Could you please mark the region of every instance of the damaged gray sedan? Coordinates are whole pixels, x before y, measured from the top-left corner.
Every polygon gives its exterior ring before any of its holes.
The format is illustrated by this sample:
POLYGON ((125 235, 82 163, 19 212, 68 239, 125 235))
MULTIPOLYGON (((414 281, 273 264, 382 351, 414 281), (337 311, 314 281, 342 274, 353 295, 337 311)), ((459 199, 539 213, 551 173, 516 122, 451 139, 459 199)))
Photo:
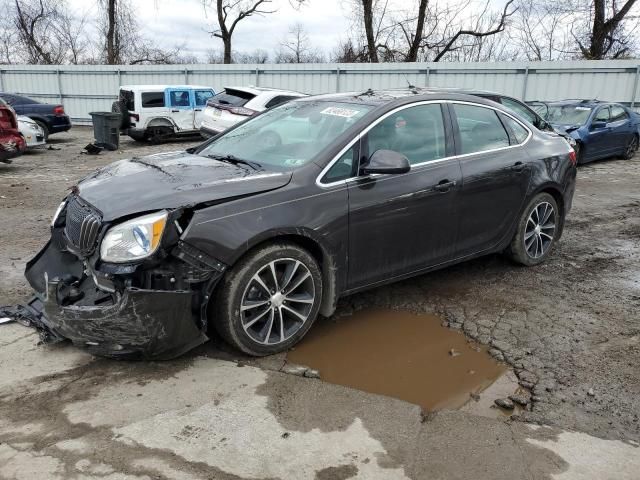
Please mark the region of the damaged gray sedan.
POLYGON ((486 254, 503 251, 525 266, 545 261, 562 232, 575 187, 575 154, 563 139, 544 134, 496 103, 468 95, 412 89, 322 96, 296 100, 263 113, 215 137, 196 149, 117 161, 82 180, 63 201, 52 220, 50 241, 26 267, 26 276, 40 300, 32 304, 43 311, 35 325, 49 339, 67 339, 99 355, 127 357, 134 355, 157 359, 175 357, 206 341, 213 328, 230 344, 249 355, 266 355, 289 349, 305 335, 318 315, 331 316, 339 297, 486 254))

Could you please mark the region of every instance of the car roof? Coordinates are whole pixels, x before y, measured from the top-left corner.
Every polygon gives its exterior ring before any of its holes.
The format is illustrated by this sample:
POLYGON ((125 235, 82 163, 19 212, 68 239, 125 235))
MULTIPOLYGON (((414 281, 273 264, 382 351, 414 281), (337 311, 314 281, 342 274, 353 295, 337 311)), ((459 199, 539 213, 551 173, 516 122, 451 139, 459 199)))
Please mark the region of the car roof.
POLYGON ((214 88, 210 86, 194 85, 124 85, 120 86, 120 90, 135 90, 158 91, 163 91, 168 88, 177 89, 209 89, 214 90, 214 88))
POLYGON ((564 100, 545 102, 549 105, 557 106, 561 106, 565 105, 568 106, 572 105, 588 107, 593 107, 605 105, 615 105, 622 106, 618 104, 611 102, 606 102, 595 99, 588 100, 586 99, 566 99, 564 100))
POLYGON ((455 100, 495 106, 497 104, 489 99, 453 89, 433 89, 426 87, 423 88, 410 86, 410 88, 377 90, 369 89, 364 92, 360 91, 319 95, 293 100, 297 102, 306 101, 330 101, 344 103, 357 103, 378 106, 394 103, 401 104, 406 103, 410 103, 410 100, 418 101, 429 100, 455 100))
POLYGON ((297 96, 306 96, 307 94, 301 92, 290 90, 280 89, 267 87, 243 86, 225 86, 224 89, 227 90, 227 89, 240 91, 257 95, 261 93, 267 92, 287 94, 293 94, 297 96))

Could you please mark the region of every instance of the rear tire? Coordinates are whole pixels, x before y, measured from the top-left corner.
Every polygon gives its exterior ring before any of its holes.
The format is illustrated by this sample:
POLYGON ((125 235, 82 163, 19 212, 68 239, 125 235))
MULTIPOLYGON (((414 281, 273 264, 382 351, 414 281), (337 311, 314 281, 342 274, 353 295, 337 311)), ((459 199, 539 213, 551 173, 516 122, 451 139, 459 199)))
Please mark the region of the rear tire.
POLYGON ((625 151, 621 157, 623 159, 628 160, 634 157, 639 147, 639 139, 638 135, 634 135, 627 146, 625 150, 625 151))
POLYGON ((144 135, 149 139, 152 144, 158 145, 174 138, 175 132, 173 128, 166 126, 158 126, 154 127, 148 127, 144 135))
POLYGON ((526 266, 531 266, 539 264, 546 260, 552 250, 559 235, 562 222, 561 214, 556 201, 553 196, 547 193, 539 193, 529 201, 518 222, 516 233, 507 251, 508 255, 516 262, 526 266))
POLYGON ((317 262, 307 251, 292 243, 280 242, 260 247, 251 252, 228 271, 217 290, 214 300, 212 323, 219 334, 228 344, 245 353, 254 356, 264 356, 286 351, 302 339, 315 321, 321 304, 323 289, 321 272, 317 262))
POLYGON ((35 123, 42 128, 45 142, 47 142, 49 137, 49 129, 47 125, 43 122, 39 120, 34 120, 35 123))

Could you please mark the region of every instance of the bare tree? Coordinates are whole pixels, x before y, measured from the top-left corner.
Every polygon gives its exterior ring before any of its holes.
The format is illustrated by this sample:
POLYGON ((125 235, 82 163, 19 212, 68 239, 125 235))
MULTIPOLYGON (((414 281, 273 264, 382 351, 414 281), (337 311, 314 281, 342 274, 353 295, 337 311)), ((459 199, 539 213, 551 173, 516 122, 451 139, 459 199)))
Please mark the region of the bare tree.
POLYGON ((385 61, 400 61, 413 62, 423 59, 438 61, 452 56, 451 52, 457 52, 454 56, 464 55, 473 58, 485 56, 488 51, 501 51, 501 55, 506 55, 506 45, 499 46, 499 42, 484 40, 505 31, 509 18, 516 9, 512 5, 515 0, 507 0, 501 13, 491 12, 491 0, 486 0, 481 11, 470 7, 471 3, 467 0, 461 0, 458 4, 448 1, 418 0, 412 8, 407 8, 404 2, 388 0, 352 0, 351 4, 355 6, 364 30, 361 34, 367 47, 368 60, 372 62, 385 61))
POLYGON ((110 65, 121 64, 167 64, 174 63, 180 56, 184 46, 178 45, 170 49, 158 47, 141 33, 136 11, 130 0, 98 0, 102 10, 102 16, 99 23, 100 38, 98 42, 99 48, 102 52, 101 57, 103 62, 110 65))
POLYGON ((330 56, 332 62, 343 63, 363 63, 368 61, 368 56, 367 47, 360 45, 355 45, 352 39, 348 38, 348 39, 340 41, 333 51, 330 56))
POLYGON ((201 0, 206 12, 207 7, 215 6, 218 25, 219 27, 209 32, 212 36, 222 39, 224 50, 223 61, 226 65, 232 63, 232 37, 239 23, 243 20, 254 15, 260 15, 274 13, 276 10, 267 10, 266 7, 273 2, 271 0, 201 0))
MULTIPOLYGON (((505 5, 502 13, 492 26, 485 30, 481 30, 476 28, 460 28, 447 40, 438 45, 432 45, 431 48, 436 48, 438 51, 433 61, 440 61, 445 55, 456 47, 456 43, 463 37, 473 37, 477 39, 498 34, 504 31, 507 20, 516 10, 510 8, 514 0, 509 0, 505 5)), ((487 2, 484 12, 486 12, 489 2, 487 2)), ((483 18, 481 14, 478 19, 483 18)))
POLYGON ((58 64, 63 62, 66 52, 61 42, 58 27, 60 16, 60 11, 57 2, 49 0, 15 0, 13 4, 13 20, 18 40, 25 53, 26 61, 33 64, 58 64))
POLYGON ((280 44, 280 47, 276 54, 276 63, 319 63, 324 61, 324 55, 318 50, 313 48, 310 44, 309 37, 302 24, 297 23, 289 28, 288 34, 280 44))
MULTIPOLYGON (((637 0, 628 0, 621 4, 615 1, 593 0, 589 4, 585 17, 589 20, 582 33, 572 32, 583 58, 594 60, 608 58, 621 58, 630 52, 630 39, 625 35, 624 22, 629 16, 637 0)), ((634 17, 635 22, 634 29, 638 27, 638 17, 634 17)))
POLYGON ((235 63, 254 64, 266 64, 269 60, 269 52, 263 49, 257 49, 250 52, 243 52, 232 55, 232 57, 235 63))

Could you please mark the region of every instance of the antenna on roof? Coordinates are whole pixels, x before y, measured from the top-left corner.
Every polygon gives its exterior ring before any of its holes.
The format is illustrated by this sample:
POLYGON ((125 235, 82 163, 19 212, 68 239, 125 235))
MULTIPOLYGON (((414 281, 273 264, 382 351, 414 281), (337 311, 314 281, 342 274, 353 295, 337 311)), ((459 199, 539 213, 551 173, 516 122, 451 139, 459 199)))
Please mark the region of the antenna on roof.
POLYGON ((405 73, 404 75, 405 79, 408 85, 408 89, 414 94, 418 94, 418 90, 416 86, 412 85, 412 83, 411 83, 405 73))

